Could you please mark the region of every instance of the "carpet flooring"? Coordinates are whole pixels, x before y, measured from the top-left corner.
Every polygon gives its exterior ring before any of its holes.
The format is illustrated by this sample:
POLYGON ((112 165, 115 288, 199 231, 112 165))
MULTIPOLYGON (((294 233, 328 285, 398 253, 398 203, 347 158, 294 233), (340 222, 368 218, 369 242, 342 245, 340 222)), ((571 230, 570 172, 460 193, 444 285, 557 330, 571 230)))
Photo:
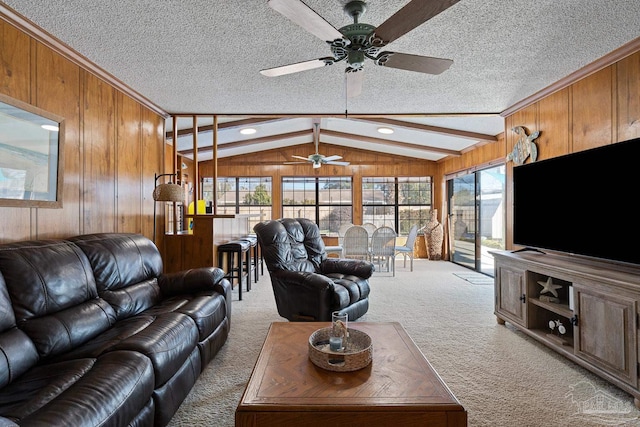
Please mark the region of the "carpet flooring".
MULTIPOLYGON (((470 286, 469 282, 454 274, 469 273, 467 269, 448 262, 415 259, 413 272, 397 263, 395 277, 376 275, 371 279, 370 309, 362 321, 399 321, 468 412, 468 425, 475 427, 525 427, 550 426, 583 427, 608 426, 640 426, 640 412, 634 406, 632 397, 506 324, 498 326, 494 314, 494 291, 492 286, 470 286), (600 402, 599 406, 589 406, 589 402, 600 402)), ((234 413, 271 322, 285 320, 277 314, 269 277, 266 273, 239 302, 235 289, 230 335, 224 347, 204 371, 170 423, 170 427, 216 426, 225 427, 234 425, 234 413)))

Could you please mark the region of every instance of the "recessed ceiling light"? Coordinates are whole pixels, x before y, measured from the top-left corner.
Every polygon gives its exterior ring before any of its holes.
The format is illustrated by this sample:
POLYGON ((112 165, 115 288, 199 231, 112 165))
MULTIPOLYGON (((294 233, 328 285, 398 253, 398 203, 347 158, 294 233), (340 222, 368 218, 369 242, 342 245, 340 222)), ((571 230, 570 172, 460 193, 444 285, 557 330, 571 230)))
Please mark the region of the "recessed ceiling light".
POLYGON ((59 131, 59 127, 54 125, 48 125, 44 124, 46 125, 41 125, 41 129, 42 128, 49 131, 55 131, 55 132, 59 131))
POLYGON ((255 128, 244 128, 240 130, 240 133, 244 135, 251 135, 256 133, 257 132, 255 128))
POLYGON ((394 130, 390 128, 386 127, 380 127, 376 130, 380 133, 385 134, 393 134, 394 132, 394 130))

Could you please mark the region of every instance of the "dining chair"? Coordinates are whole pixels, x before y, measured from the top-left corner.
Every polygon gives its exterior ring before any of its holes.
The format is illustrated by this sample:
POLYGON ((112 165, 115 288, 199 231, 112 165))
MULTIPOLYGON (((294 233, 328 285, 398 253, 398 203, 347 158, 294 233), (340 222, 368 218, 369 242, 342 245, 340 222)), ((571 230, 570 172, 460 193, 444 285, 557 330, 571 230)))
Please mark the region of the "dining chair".
POLYGON ((343 240, 343 258, 370 260, 369 241, 369 237, 368 233, 364 227, 358 225, 354 225, 346 230, 343 240))
POLYGON ((377 265, 376 272, 391 272, 394 277, 395 275, 395 247, 397 234, 393 228, 386 226, 381 226, 374 231, 371 240, 371 262, 377 265))
POLYGON ((402 254, 403 258, 403 267, 407 268, 406 267, 406 258, 409 257, 410 259, 410 271, 413 271, 414 245, 418 232, 418 225, 414 224, 411 228, 408 235, 407 239, 404 245, 400 246, 395 246, 395 254, 402 254))

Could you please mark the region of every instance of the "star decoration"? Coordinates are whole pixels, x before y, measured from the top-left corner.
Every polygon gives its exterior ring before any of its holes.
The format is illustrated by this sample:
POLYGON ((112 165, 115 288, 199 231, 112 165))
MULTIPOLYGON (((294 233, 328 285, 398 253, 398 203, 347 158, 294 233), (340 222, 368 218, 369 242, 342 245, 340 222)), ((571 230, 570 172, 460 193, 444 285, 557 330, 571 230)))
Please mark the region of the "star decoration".
POLYGON ((540 292, 540 294, 551 292, 549 293, 553 294, 557 299, 558 295, 558 294, 556 290, 562 288, 562 286, 560 285, 553 284, 552 279, 550 276, 546 281, 538 281, 537 283, 543 287, 543 288, 540 292))

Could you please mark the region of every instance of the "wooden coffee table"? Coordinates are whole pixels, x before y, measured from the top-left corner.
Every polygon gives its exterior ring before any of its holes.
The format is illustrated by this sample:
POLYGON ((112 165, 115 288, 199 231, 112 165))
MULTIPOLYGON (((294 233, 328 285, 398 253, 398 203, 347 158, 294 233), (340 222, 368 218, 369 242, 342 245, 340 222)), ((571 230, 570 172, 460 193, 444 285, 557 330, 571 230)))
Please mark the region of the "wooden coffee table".
POLYGON ((399 323, 381 323, 351 322, 348 327, 365 331, 373 340, 373 361, 368 367, 352 372, 332 372, 315 366, 308 358, 308 338, 315 330, 329 326, 329 323, 287 322, 276 322, 271 325, 258 359, 236 411, 235 425, 244 427, 271 426, 324 426, 368 427, 373 426, 467 426, 467 413, 399 323))

